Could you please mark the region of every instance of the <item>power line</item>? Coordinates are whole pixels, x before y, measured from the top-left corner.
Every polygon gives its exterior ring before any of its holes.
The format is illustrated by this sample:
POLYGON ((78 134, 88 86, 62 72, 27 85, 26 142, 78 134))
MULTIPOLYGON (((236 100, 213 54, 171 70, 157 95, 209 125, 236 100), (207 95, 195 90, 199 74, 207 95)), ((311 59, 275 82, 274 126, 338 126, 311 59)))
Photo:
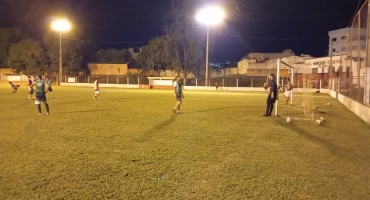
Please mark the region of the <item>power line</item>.
POLYGON ((99 43, 115 44, 124 44, 135 43, 140 44, 147 43, 150 41, 142 41, 126 42, 119 42, 107 41, 103 41, 89 40, 85 40, 74 38, 66 37, 62 37, 62 38, 71 40, 80 41, 92 42, 99 43))
POLYGON ((268 40, 285 41, 325 41, 328 39, 298 39, 282 38, 270 38, 260 37, 244 36, 233 35, 221 33, 217 33, 218 35, 222 35, 235 37, 244 38, 253 39, 264 40, 268 40))

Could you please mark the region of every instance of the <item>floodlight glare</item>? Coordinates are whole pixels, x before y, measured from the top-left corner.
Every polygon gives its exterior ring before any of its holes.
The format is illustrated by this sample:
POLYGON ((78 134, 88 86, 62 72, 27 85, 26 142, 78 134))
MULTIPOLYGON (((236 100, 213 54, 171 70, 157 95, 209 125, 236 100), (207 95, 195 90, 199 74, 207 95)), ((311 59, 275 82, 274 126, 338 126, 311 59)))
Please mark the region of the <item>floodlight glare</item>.
POLYGON ((218 7, 208 7, 199 11, 196 16, 196 19, 200 22, 207 25, 214 25, 218 24, 222 21, 224 17, 224 13, 222 9, 218 7))
POLYGON ((52 28, 55 30, 60 31, 67 31, 69 30, 71 26, 69 22, 66 20, 56 20, 58 21, 54 21, 52 24, 52 28))

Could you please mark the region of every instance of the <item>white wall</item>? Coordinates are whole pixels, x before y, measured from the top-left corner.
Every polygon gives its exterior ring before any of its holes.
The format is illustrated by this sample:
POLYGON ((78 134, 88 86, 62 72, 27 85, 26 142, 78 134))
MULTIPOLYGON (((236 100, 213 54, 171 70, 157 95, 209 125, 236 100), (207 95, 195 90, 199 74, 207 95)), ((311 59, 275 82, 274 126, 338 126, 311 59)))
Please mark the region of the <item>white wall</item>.
MULTIPOLYGON (((366 122, 370 124, 370 107, 368 107, 357 102, 351 99, 350 98, 340 94, 338 94, 338 101, 341 103, 358 116, 366 122)), ((337 93, 335 91, 331 90, 329 90, 328 93, 331 97, 336 98, 337 93)))
MULTIPOLYGON (((99 87, 104 88, 102 87, 119 88, 139 88, 139 85, 135 84, 107 84, 101 83, 100 82, 99 87)), ((92 87, 93 89, 93 83, 63 83, 62 81, 61 86, 70 86, 87 87, 92 87)))

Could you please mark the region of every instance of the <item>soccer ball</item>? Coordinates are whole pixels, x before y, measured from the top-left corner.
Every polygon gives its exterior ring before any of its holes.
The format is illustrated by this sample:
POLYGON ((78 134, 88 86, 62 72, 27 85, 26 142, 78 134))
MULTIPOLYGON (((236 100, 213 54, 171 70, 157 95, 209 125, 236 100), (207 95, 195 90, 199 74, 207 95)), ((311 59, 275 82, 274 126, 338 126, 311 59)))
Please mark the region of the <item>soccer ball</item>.
POLYGON ((292 119, 289 117, 288 116, 286 120, 288 123, 292 122, 292 119))
POLYGON ((325 122, 325 118, 324 117, 320 117, 319 120, 323 122, 324 120, 325 122))
POLYGON ((317 125, 321 125, 322 121, 318 119, 317 118, 316 123, 317 125))
POLYGON ((328 103, 326 104, 329 106, 332 104, 328 103))

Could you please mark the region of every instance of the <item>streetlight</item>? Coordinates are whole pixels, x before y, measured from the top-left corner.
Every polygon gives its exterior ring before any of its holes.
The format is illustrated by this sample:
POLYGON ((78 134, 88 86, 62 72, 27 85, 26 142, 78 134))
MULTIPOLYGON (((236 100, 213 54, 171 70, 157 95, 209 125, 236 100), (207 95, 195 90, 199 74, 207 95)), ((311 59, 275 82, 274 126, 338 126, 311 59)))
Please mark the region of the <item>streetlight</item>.
POLYGON ((200 22, 207 25, 207 33, 206 52, 206 67, 205 82, 205 86, 207 86, 208 82, 208 72, 209 58, 208 60, 209 54, 209 26, 218 24, 222 21, 224 17, 224 13, 223 10, 218 7, 206 7, 198 12, 196 16, 196 19, 200 22))
POLYGON ((61 34, 63 31, 67 31, 69 30, 71 26, 69 22, 66 20, 57 20, 52 23, 52 28, 57 31, 59 31, 60 35, 60 40, 59 57, 59 76, 58 81, 59 85, 62 79, 62 57, 61 38, 61 34))

